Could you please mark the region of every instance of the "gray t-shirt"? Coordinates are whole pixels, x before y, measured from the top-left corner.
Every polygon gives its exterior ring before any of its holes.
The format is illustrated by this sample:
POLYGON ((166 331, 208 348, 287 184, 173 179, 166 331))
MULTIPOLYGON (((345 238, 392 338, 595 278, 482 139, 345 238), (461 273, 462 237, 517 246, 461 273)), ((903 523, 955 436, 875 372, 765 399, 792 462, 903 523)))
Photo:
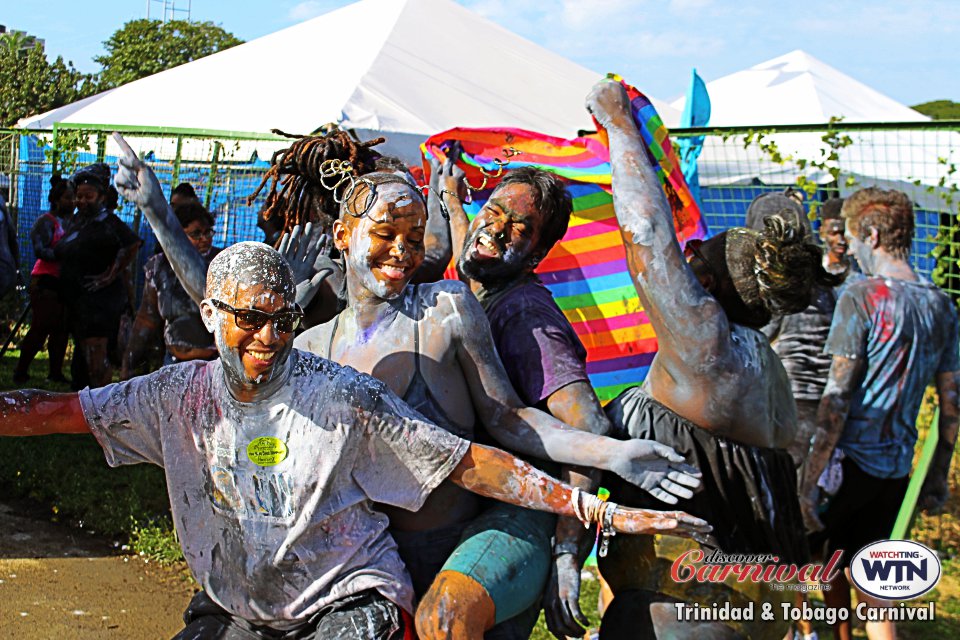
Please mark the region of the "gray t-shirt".
POLYGON ((948 296, 927 281, 913 282, 889 278, 869 277, 853 283, 844 290, 838 301, 829 337, 825 346, 826 352, 834 355, 865 360, 864 378, 854 390, 843 432, 838 443, 843 452, 866 473, 879 478, 903 478, 910 474, 918 433, 915 424, 927 385, 935 381, 935 374, 960 370, 958 354, 958 311, 948 296))
POLYGON ((292 351, 288 379, 273 396, 254 403, 239 403, 228 393, 220 361, 180 363, 129 381, 80 393, 84 415, 111 466, 151 461, 165 469, 174 522, 184 554, 194 577, 211 598, 235 616, 282 630, 303 622, 320 608, 359 591, 375 589, 407 611, 413 611, 413 593, 407 573, 387 532, 388 518, 373 508, 372 501, 418 511, 430 492, 455 469, 470 443, 424 421, 376 379, 296 349, 292 351))

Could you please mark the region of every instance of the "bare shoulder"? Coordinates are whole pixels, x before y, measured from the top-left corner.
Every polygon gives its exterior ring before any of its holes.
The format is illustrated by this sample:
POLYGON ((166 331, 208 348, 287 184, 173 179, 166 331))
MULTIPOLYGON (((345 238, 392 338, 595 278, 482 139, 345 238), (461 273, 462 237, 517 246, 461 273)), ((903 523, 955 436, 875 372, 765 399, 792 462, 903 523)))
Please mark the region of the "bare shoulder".
POLYGON ((326 357, 329 348, 331 332, 334 324, 335 318, 320 325, 315 326, 303 332, 294 339, 294 347, 301 350, 326 357))

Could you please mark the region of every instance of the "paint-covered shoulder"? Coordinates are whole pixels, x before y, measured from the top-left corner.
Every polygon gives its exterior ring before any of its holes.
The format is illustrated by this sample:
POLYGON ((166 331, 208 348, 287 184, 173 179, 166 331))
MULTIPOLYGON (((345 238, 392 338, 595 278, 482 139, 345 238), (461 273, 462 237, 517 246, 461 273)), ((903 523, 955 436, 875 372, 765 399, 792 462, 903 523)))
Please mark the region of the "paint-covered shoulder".
POLYGON ((442 280, 435 282, 418 285, 419 299, 428 306, 436 306, 445 305, 448 309, 452 306, 457 307, 462 306, 462 301, 467 298, 476 300, 466 283, 456 280, 442 280))
POLYGON ((324 352, 329 344, 329 332, 333 321, 332 320, 323 324, 312 327, 295 337, 294 342, 294 347, 299 350, 313 354, 318 354, 324 352))
POLYGON ((339 372, 342 366, 312 352, 304 350, 295 344, 291 357, 293 360, 293 376, 299 378, 309 378, 315 376, 323 376, 327 379, 333 379, 339 372))

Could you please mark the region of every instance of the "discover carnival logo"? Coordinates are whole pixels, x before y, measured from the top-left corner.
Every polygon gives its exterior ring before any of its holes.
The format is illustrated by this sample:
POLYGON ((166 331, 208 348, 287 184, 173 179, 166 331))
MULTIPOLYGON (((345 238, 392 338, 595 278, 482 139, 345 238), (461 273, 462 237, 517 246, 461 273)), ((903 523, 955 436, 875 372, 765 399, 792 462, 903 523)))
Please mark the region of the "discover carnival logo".
POLYGON ((938 557, 932 550, 920 543, 904 540, 888 540, 872 543, 862 548, 851 558, 850 567, 852 580, 862 591, 876 598, 902 600, 916 598, 936 586, 941 576, 941 565, 938 557))

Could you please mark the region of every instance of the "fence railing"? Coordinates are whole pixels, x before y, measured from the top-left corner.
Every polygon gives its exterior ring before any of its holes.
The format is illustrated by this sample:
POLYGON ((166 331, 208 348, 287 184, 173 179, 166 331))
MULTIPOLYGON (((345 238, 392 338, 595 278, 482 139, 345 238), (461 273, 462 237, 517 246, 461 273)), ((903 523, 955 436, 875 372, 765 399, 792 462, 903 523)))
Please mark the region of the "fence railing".
MULTIPOLYGON (((846 123, 834 121, 826 124, 756 127, 677 129, 670 133, 675 142, 685 139, 702 140, 699 168, 701 206, 711 233, 742 224, 748 204, 759 194, 791 186, 803 192, 815 227, 820 204, 833 195, 846 195, 862 187, 873 185, 904 190, 916 204, 916 234, 912 259, 920 272, 936 281, 956 299, 960 298, 960 229, 957 224, 960 152, 960 121, 937 121, 914 123, 846 123)), ((37 217, 48 208, 49 179, 56 171, 66 175, 89 162, 102 161, 114 165, 118 151, 110 133, 120 131, 135 150, 153 169, 168 193, 178 182, 190 182, 216 219, 215 243, 220 246, 263 237, 256 225, 264 195, 249 204, 246 198, 255 191, 268 167, 272 154, 288 145, 289 140, 272 134, 186 129, 60 124, 51 131, 0 130, 0 188, 5 180, 9 182, 11 213, 17 220, 23 266, 28 269, 34 258, 28 235, 37 217)), ((145 241, 142 260, 154 253, 155 237, 133 206, 123 202, 118 213, 145 241)))

